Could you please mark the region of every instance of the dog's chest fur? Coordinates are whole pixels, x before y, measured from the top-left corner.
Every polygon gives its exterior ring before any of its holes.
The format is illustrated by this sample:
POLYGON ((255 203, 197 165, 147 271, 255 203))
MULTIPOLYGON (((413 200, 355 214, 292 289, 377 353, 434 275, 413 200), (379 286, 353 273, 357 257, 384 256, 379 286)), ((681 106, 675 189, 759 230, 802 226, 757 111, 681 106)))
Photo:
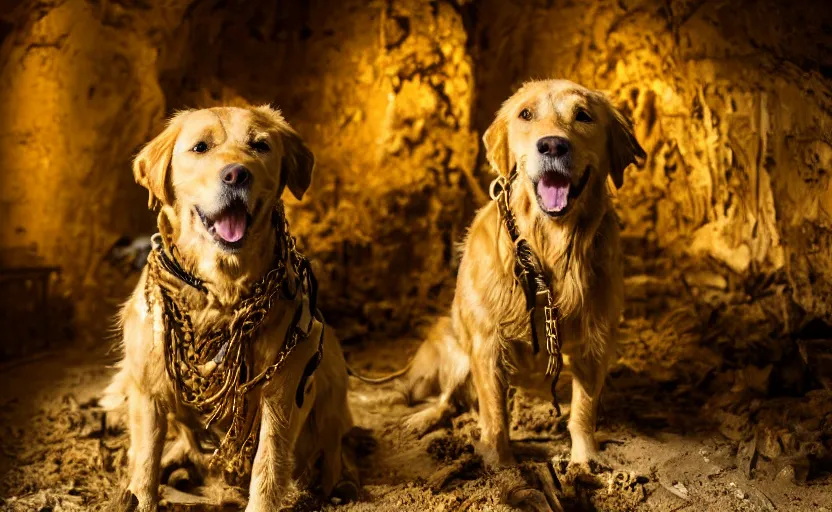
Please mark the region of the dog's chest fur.
MULTIPOLYGON (((545 218, 518 219, 521 235, 526 237, 544 268, 544 272, 559 307, 558 332, 563 352, 567 354, 580 350, 594 351, 592 344, 603 342, 586 326, 600 326, 602 331, 610 328, 611 318, 617 319, 617 295, 620 288, 620 273, 614 271, 618 250, 618 227, 613 211, 602 210, 597 216, 564 228, 545 218)), ((492 203, 481 210, 473 224, 460 271, 455 308, 458 325, 479 325, 482 332, 493 332, 501 341, 503 363, 515 384, 525 387, 537 387, 546 382, 545 371, 548 360, 543 339, 539 334, 540 349, 536 355, 532 350, 530 321, 523 290, 515 281, 513 273, 515 251, 495 207, 492 203)))

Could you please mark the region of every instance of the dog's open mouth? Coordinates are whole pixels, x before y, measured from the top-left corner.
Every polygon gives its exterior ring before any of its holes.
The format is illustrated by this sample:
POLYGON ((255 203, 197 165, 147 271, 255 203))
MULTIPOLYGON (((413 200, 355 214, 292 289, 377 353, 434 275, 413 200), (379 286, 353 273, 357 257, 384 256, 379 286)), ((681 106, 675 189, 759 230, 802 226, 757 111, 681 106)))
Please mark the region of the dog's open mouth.
POLYGON ((234 200, 220 210, 215 214, 210 216, 205 214, 198 207, 196 210, 206 229, 220 245, 227 249, 239 249, 243 244, 251 218, 244 201, 240 200, 234 200))
POLYGON ((580 195, 588 180, 591 168, 587 167, 580 181, 577 185, 573 186, 569 174, 555 170, 551 170, 545 171, 535 185, 539 205, 544 212, 551 216, 560 216, 564 214, 568 211, 572 201, 580 195))

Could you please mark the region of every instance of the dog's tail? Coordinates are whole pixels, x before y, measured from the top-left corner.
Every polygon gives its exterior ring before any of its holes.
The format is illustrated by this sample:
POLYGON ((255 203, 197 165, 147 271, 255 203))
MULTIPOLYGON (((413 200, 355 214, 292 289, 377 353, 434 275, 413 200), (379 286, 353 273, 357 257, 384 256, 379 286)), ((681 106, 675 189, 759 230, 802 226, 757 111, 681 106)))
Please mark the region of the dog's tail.
POLYGON ((413 371, 412 379, 420 379, 430 372, 436 373, 434 365, 438 364, 438 359, 435 355, 438 338, 454 335, 449 315, 438 318, 433 324, 419 348, 404 367, 389 374, 376 377, 369 377, 361 374, 347 364, 347 373, 363 382, 373 385, 377 385, 387 383, 403 377, 413 371))
POLYGON ((368 377, 361 374, 348 365, 347 366, 347 373, 365 383, 375 385, 383 384, 397 379, 407 374, 410 370, 413 364, 413 359, 411 359, 406 366, 392 373, 379 377, 368 377))

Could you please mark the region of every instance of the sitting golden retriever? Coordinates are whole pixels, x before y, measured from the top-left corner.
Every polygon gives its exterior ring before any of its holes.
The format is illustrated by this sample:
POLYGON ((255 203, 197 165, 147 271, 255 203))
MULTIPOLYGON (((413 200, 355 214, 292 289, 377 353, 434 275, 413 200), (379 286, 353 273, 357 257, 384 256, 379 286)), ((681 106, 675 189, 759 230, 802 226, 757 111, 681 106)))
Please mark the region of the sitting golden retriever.
POLYGON ((143 148, 134 161, 134 178, 150 191, 150 204, 159 207, 159 234, 136 289, 119 316, 123 332, 123 359, 102 403, 111 408, 126 402, 130 436, 128 502, 123 508, 151 511, 157 509, 160 466, 185 459, 200 464, 209 462, 231 476, 250 480, 247 511, 272 511, 291 501, 294 478, 311 473, 321 455, 320 482, 326 494, 345 484, 354 492, 359 488, 352 463, 342 454, 342 437, 353 425, 347 401, 347 375, 342 351, 332 331, 326 328, 315 306, 316 285, 305 258, 297 252, 285 220, 281 195, 286 187, 300 200, 310 183, 315 157, 278 112, 266 106, 255 108, 215 108, 177 113, 162 133, 143 148), (201 453, 194 434, 207 428, 217 447, 212 457, 201 453), (163 453, 169 416, 173 418, 181 437, 163 453))
MULTIPOLYGON (((571 461, 583 463, 598 453, 594 436, 598 399, 615 346, 623 295, 618 222, 606 184, 609 175, 616 187, 622 186, 625 168, 645 156, 625 118, 599 93, 567 81, 549 80, 528 82, 503 105, 483 138, 489 163, 500 175, 491 194, 497 199, 479 210, 465 240, 451 315, 438 322, 433 333, 420 348, 403 378, 412 402, 438 393, 438 401, 408 418, 408 426, 422 434, 443 419, 457 403, 478 402, 482 454, 487 464, 501 466, 515 463, 509 446, 507 392, 509 383, 535 389, 552 382, 560 367, 560 348, 569 358, 574 381, 569 426, 572 441, 571 461), (551 339, 546 322, 535 324, 535 314, 528 313, 539 294, 528 295, 521 279, 536 276, 545 296, 552 295, 549 309, 554 317, 551 339), (537 270, 530 274, 516 271, 518 243, 530 247, 537 270), (503 212, 498 202, 506 199, 503 212), (497 194, 502 187, 509 196, 497 194)), ((535 312, 547 305, 538 303, 535 312)))

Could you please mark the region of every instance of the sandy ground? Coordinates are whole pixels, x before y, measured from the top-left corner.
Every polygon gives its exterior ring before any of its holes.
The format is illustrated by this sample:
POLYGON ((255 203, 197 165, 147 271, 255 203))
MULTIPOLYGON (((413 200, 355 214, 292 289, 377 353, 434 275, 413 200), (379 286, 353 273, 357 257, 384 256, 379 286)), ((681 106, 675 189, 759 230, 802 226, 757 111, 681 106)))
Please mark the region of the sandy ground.
MULTIPOLYGON (((594 475, 573 476, 559 460, 568 455, 569 441, 565 428, 569 408, 557 419, 550 404, 517 390, 513 397, 512 442, 521 466, 497 472, 485 470, 476 455, 476 412, 465 412, 421 439, 403 433, 399 425, 411 410, 400 402, 394 385, 375 388, 353 380, 350 398, 358 425, 372 430, 377 446, 360 460, 364 488, 359 501, 335 507, 310 493, 303 495, 295 510, 385 511, 534 509, 528 490, 552 484, 565 510, 712 511, 832 511, 832 478, 827 474, 816 475, 803 485, 777 476, 776 469, 759 465, 752 479, 738 461, 742 446, 721 434, 694 390, 662 387, 621 366, 614 371, 605 392, 599 428, 604 455, 613 470, 594 467, 594 475)), ((0 381, 0 481, 1 509, 15 511, 53 511, 100 510, 108 500, 125 465, 126 433, 107 419, 95 402, 112 372, 112 356, 73 352, 47 355, 35 360, 4 367, 0 381)), ((348 357, 355 366, 375 373, 401 366, 417 346, 417 340, 401 340, 382 344, 348 347, 348 357)))

